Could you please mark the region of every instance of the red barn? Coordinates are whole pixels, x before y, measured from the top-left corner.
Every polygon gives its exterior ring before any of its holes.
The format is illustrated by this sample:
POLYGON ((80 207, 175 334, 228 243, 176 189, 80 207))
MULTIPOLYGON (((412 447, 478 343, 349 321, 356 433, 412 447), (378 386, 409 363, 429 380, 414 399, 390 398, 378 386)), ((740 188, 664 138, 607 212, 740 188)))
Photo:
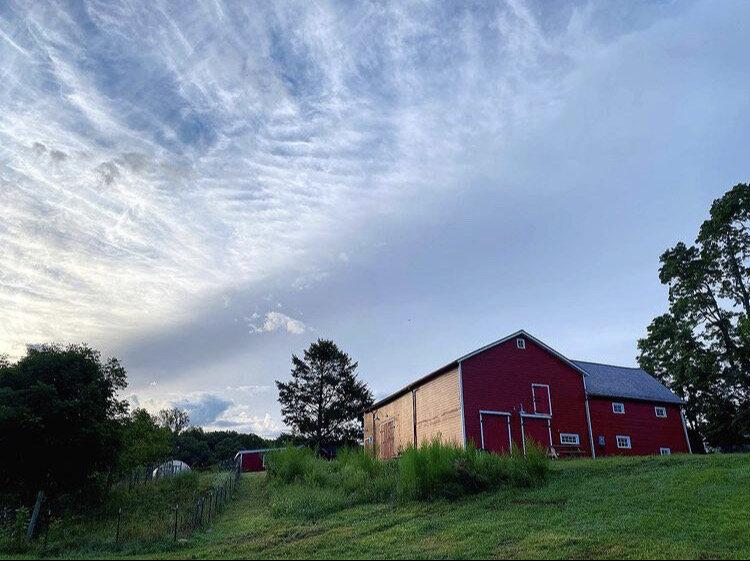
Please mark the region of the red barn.
POLYGON ((266 453, 275 449, 271 448, 267 448, 265 449, 242 450, 237 453, 235 457, 235 462, 238 462, 242 472, 259 472, 265 470, 265 457, 266 453))
POLYGON ((382 458, 393 457, 407 447, 437 438, 464 446, 469 442, 480 448, 497 453, 508 452, 513 444, 523 450, 530 439, 544 446, 552 456, 584 456, 669 454, 690 452, 680 399, 653 377, 641 369, 570 360, 524 331, 520 331, 457 359, 376 403, 365 414, 365 445, 376 448, 382 458))

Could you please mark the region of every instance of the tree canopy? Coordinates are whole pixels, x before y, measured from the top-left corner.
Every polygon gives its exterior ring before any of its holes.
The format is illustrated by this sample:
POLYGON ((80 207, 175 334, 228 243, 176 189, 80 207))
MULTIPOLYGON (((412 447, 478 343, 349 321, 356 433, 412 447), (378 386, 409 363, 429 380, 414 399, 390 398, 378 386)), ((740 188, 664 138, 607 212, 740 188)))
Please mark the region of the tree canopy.
POLYGON ((284 421, 293 430, 293 436, 315 447, 340 444, 352 444, 361 440, 363 432, 362 413, 373 401, 372 394, 366 384, 357 378, 356 371, 358 365, 331 340, 318 339, 305 351, 303 358, 292 355, 291 381, 286 382, 276 381, 284 421))
POLYGON ((647 336, 639 341, 639 364, 659 377, 687 402, 686 415, 690 428, 711 445, 729 448, 750 442, 750 262, 750 184, 738 184, 723 196, 713 202, 708 219, 702 224, 694 244, 679 243, 662 254, 659 278, 669 289, 669 311, 654 319, 647 329, 647 336))
POLYGON ((98 352, 84 345, 59 346, 46 345, 29 349, 26 355, 14 364, 6 360, 0 362, 0 447, 3 457, 0 467, 0 485, 5 489, 12 488, 28 496, 40 489, 58 495, 87 489, 95 474, 107 471, 114 466, 121 446, 120 422, 128 406, 116 396, 126 385, 126 371, 116 359, 103 360, 98 352))
POLYGON ((171 431, 173 435, 177 436, 186 428, 190 425, 190 421, 189 414, 185 411, 178 408, 170 408, 159 411, 157 418, 161 426, 171 431))
POLYGON ((130 413, 128 403, 117 396, 127 386, 125 370, 118 360, 112 358, 104 360, 98 352, 85 345, 46 345, 29 348, 26 355, 14 362, 0 355, 0 502, 29 502, 37 491, 43 490, 48 497, 71 506, 95 497, 116 476, 171 459, 179 459, 198 469, 231 463, 234 456, 241 449, 271 447, 277 443, 252 434, 241 434, 231 431, 204 432, 200 427, 190 427, 187 412, 174 408, 163 410, 154 415, 139 407, 130 413))
POLYGON ((120 469, 126 471, 142 466, 147 466, 159 462, 163 462, 169 459, 173 451, 173 433, 169 428, 161 426, 155 417, 144 409, 139 408, 132 411, 129 417, 124 421, 122 429, 123 439, 123 444, 119 462, 120 469))

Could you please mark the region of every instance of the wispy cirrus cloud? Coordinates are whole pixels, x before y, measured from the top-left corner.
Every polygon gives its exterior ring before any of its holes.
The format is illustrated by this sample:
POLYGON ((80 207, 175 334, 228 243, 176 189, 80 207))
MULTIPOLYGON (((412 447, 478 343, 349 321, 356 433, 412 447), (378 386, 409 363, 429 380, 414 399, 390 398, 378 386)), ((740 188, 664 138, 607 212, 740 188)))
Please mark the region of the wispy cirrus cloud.
POLYGON ((221 399, 205 422, 268 431, 281 426, 272 381, 287 375, 289 355, 300 352, 313 332, 336 340, 362 364, 363 376, 379 391, 402 386, 408 371, 423 371, 521 325, 568 340, 580 354, 607 352, 632 360, 634 340, 663 303, 653 260, 681 232, 691 235, 718 190, 743 177, 748 115, 743 29, 748 3, 728 2, 721 11, 704 2, 621 3, 544 1, 363 3, 211 2, 186 6, 165 0, 121 4, 92 0, 49 5, 20 1, 0 2, 0 353, 21 354, 26 343, 85 340, 124 359, 140 403, 155 407, 210 393, 221 399), (610 342, 597 334, 618 324, 610 342))
MULTIPOLYGON (((18 352, 28 340, 112 339, 191 319, 194 299, 286 274, 304 288, 321 255, 346 255, 346 236, 418 196, 423 202, 447 188, 477 161, 460 162, 460 154, 474 153, 489 134, 502 142, 519 125, 526 126, 554 97, 548 86, 560 69, 542 65, 543 59, 565 58, 565 49, 546 38, 525 6, 513 3, 476 10, 452 5, 364 5, 355 10, 338 10, 332 6, 253 3, 201 3, 188 10, 167 1, 128 7, 93 1, 47 9, 40 4, 11 2, 0 10, 0 106, 0 185, 4 220, 0 224, 0 303, 8 315, 0 326, 0 350, 18 352)), ((300 332, 296 323, 286 323, 288 332, 300 332)))

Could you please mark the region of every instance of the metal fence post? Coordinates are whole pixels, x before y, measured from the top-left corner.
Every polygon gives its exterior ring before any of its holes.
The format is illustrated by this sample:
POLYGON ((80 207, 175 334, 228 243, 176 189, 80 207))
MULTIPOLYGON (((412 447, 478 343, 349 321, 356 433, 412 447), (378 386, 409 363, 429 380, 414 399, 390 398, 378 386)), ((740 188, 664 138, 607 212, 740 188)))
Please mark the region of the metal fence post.
POLYGON ((44 493, 41 489, 37 495, 35 504, 29 524, 27 530, 27 539, 31 539, 33 538, 37 523, 41 510, 42 504, 44 500, 44 493))
POLYGON ((174 508, 174 536, 173 541, 175 542, 177 541, 178 525, 178 518, 179 504, 176 504, 174 508))
POLYGON ((122 512, 122 508, 118 508, 118 512, 116 530, 116 535, 115 544, 119 544, 120 537, 121 523, 122 512))
POLYGON ((47 513, 47 517, 46 521, 44 538, 43 545, 43 551, 45 551, 46 552, 48 541, 49 532, 51 523, 52 510, 48 509, 47 513))

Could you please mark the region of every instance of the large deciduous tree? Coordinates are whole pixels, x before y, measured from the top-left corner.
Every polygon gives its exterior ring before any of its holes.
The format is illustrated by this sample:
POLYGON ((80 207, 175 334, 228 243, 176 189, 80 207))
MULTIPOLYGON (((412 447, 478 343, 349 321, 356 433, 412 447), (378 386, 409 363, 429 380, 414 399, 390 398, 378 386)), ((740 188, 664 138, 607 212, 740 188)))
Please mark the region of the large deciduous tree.
POLYGON ((358 379, 356 374, 357 364, 332 341, 319 339, 306 350, 302 359, 293 354, 292 359, 291 381, 287 382, 276 381, 284 421, 292 429, 294 436, 313 446, 319 447, 337 444, 352 444, 362 439, 362 413, 373 401, 372 394, 367 385, 358 379))
POLYGON ((117 398, 118 392, 126 387, 126 371, 116 359, 103 360, 98 352, 82 344, 65 347, 48 345, 29 349, 27 354, 17 362, 0 361, 0 449, 2 453, 0 464, 0 488, 28 496, 41 489, 52 495, 68 494, 86 490, 93 481, 96 474, 107 472, 115 465, 121 446, 121 423, 128 405, 117 398))
POLYGON ((169 408, 159 411, 157 417, 158 421, 161 426, 170 430, 174 436, 177 436, 190 425, 190 418, 187 412, 178 408, 169 408))
POLYGON ((693 246, 680 242, 661 255, 660 281, 669 288, 669 312, 652 320, 646 337, 639 341, 639 363, 657 375, 687 402, 686 417, 693 432, 700 433, 711 445, 731 448, 750 441, 750 185, 738 184, 712 204, 709 217, 702 225, 693 246))
POLYGON ((119 461, 120 468, 125 471, 163 461, 169 459, 173 449, 173 432, 168 428, 160 425, 155 417, 143 408, 133 410, 123 424, 123 448, 119 461))

